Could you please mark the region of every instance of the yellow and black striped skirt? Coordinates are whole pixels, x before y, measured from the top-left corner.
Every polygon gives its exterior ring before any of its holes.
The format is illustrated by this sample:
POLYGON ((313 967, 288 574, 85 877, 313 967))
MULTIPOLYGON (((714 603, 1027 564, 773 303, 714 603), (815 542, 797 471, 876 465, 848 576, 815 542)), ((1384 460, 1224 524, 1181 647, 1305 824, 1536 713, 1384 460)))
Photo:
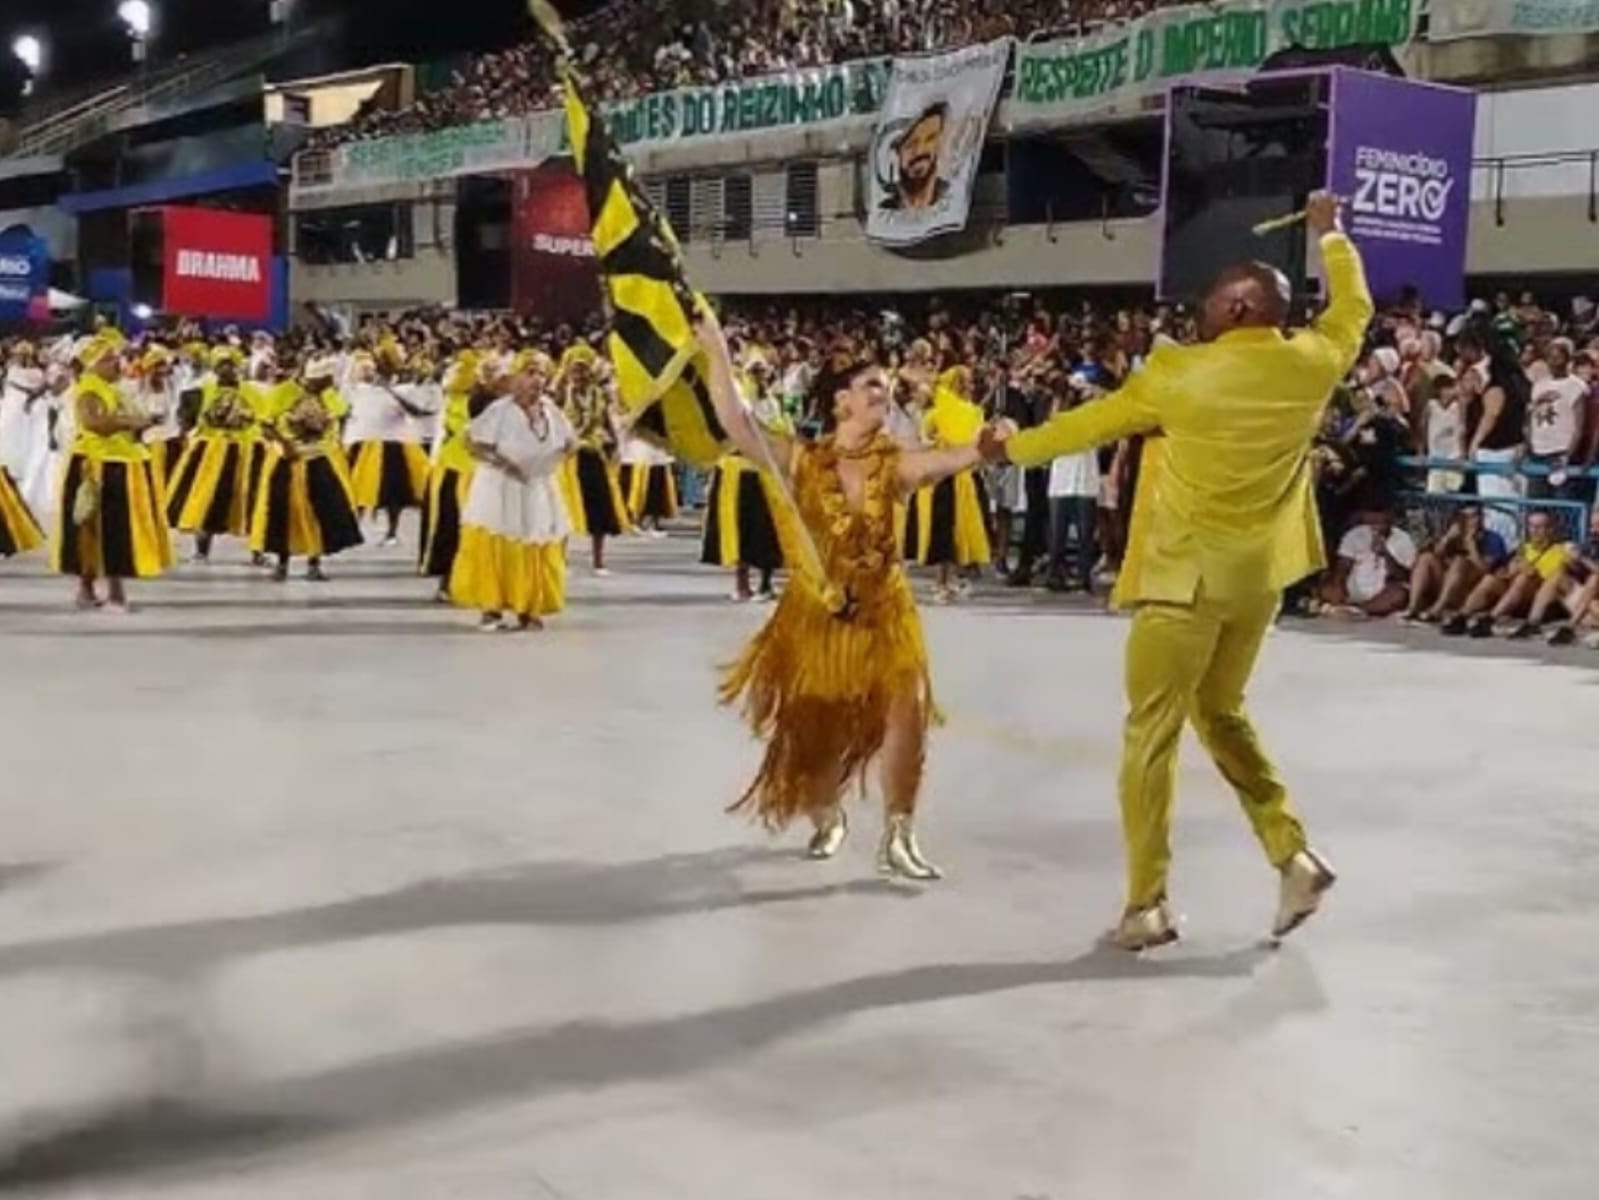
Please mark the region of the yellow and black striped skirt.
POLYGON ((152 463, 148 459, 136 461, 103 460, 75 452, 68 460, 59 487, 52 553, 52 569, 61 574, 86 578, 151 578, 163 574, 173 564, 173 552, 152 463), (88 510, 84 520, 77 522, 79 491, 87 485, 93 489, 94 503, 82 506, 88 510))
POLYGON ((279 446, 267 450, 262 480, 252 520, 250 543, 253 552, 278 556, 315 558, 334 554, 362 543, 363 539, 355 510, 352 487, 341 457, 327 452, 289 458, 279 446))
POLYGON ((576 534, 596 536, 617 536, 627 531, 631 524, 620 487, 616 467, 600 449, 584 444, 562 466, 560 489, 576 534))
POLYGON ((461 533, 461 513, 469 493, 473 471, 452 466, 437 466, 429 478, 427 501, 422 511, 421 545, 418 568, 420 575, 448 580, 460 545, 461 533))
POLYGON ((0 465, 0 559, 29 551, 45 543, 44 535, 33 514, 22 497, 8 471, 0 465))
POLYGON ((986 523, 987 501, 982 481, 974 471, 965 471, 919 490, 911 497, 905 528, 905 558, 923 565, 953 565, 962 567, 988 564, 993 556, 986 523))
POLYGON ((363 511, 389 511, 422 506, 426 498, 429 467, 428 455, 418 443, 366 441, 351 446, 351 477, 357 509, 363 511))
MULTIPOLYGON (((166 518, 171 527, 184 532, 249 536, 251 509, 252 446, 234 438, 203 433, 191 439, 178 460, 175 471, 166 479, 165 500, 166 518)), ((152 462, 152 476, 160 479, 152 462)))
POLYGON ((783 566, 784 560, 770 489, 775 486, 758 468, 740 456, 726 456, 718 464, 711 483, 703 536, 701 561, 708 565, 731 567, 742 565, 762 570, 774 570, 783 566))
POLYGON ((672 466, 664 464, 639 464, 623 463, 619 472, 619 488, 626 501, 628 511, 634 523, 648 519, 663 520, 677 517, 679 504, 675 475, 672 466))

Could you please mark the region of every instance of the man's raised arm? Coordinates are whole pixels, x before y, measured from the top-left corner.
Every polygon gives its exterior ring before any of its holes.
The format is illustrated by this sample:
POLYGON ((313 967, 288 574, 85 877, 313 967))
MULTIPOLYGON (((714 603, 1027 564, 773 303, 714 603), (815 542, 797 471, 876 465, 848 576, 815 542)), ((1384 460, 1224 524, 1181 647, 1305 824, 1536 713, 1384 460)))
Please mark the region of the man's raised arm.
POLYGON ((1347 372, 1358 358, 1367 327, 1375 311, 1358 249, 1340 226, 1338 197, 1319 191, 1311 197, 1307 205, 1306 225, 1310 233, 1319 239, 1329 300, 1329 305, 1315 324, 1315 329, 1330 342, 1337 357, 1339 373, 1347 372))

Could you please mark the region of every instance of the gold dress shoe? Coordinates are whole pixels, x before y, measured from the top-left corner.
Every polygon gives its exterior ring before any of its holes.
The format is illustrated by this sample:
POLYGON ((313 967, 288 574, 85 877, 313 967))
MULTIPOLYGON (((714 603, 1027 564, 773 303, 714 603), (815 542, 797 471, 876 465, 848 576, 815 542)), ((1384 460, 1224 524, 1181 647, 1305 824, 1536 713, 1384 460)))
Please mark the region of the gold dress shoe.
POLYGON ((808 844, 806 854, 810 860, 825 860, 833 858, 844 844, 848 830, 848 820, 843 808, 835 808, 827 819, 818 825, 808 844))
POLYGON ((906 814, 889 817, 878 859, 878 870, 882 875, 923 882, 942 879, 942 872, 923 857, 915 835, 912 818, 906 814))
POLYGON ((1306 848, 1293 856, 1281 869, 1280 900, 1271 935, 1280 939, 1295 929, 1316 912, 1324 895, 1336 881, 1336 876, 1328 863, 1313 850, 1306 848))
POLYGON ((1116 926, 1107 933, 1104 940, 1107 944, 1135 953, 1173 943, 1179 940, 1178 928, 1165 902, 1161 901, 1149 907, 1127 911, 1116 926))

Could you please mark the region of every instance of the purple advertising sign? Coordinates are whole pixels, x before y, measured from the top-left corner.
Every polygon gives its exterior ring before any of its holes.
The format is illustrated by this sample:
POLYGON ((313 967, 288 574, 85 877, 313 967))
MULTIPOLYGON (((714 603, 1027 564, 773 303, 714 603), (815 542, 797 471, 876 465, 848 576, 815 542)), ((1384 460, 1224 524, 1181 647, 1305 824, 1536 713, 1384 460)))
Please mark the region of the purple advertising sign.
POLYGON ((1416 287, 1429 307, 1452 308, 1463 304, 1476 98, 1470 91, 1341 69, 1334 80, 1327 186, 1346 199, 1345 227, 1362 251, 1372 292, 1379 301, 1394 299, 1406 284, 1416 287))

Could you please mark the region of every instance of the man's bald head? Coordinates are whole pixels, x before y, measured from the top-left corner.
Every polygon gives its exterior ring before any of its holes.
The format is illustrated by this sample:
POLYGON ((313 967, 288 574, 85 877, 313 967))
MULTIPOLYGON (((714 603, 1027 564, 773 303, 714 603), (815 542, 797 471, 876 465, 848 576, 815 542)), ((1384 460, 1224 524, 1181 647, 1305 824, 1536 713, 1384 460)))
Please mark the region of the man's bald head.
POLYGON ((1287 321, 1290 305, 1290 285, 1285 275, 1270 265, 1257 261, 1237 264, 1224 269, 1212 284, 1204 299, 1199 316, 1200 333, 1203 340, 1211 340, 1231 330, 1241 328, 1279 328, 1287 321))

